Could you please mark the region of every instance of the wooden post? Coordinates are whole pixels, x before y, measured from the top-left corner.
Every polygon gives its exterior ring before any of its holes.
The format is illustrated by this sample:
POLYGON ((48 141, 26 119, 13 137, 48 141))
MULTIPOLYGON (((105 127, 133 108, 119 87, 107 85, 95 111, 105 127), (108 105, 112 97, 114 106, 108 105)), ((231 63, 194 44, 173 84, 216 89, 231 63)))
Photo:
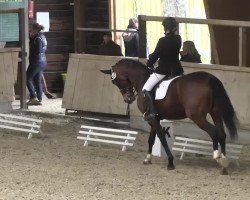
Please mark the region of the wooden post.
POLYGON ((86 25, 86 1, 78 0, 74 0, 74 38, 75 53, 79 53, 86 52, 86 33, 87 32, 83 31, 76 30, 76 28, 81 27, 85 27, 86 25))
POLYGON ((26 56, 27 56, 25 40, 25 13, 24 8, 20 8, 18 13, 19 21, 19 40, 21 48, 21 95, 20 99, 21 105, 21 109, 27 109, 26 96, 26 56))
POLYGON ((139 31, 138 29, 139 35, 139 57, 142 58, 146 58, 147 56, 147 40, 146 25, 146 21, 142 19, 142 15, 140 15, 138 16, 139 26, 139 31))
MULTIPOLYGON (((109 29, 112 29, 116 30, 116 0, 109 0, 109 17, 110 15, 109 20, 109 29)), ((117 32, 114 32, 112 33, 114 37, 113 37, 115 42, 117 42, 117 32)))
POLYGON ((247 49, 246 42, 246 28, 244 27, 239 27, 239 66, 243 66, 246 67, 246 47, 247 49))
MULTIPOLYGON (((213 64, 219 64, 219 58, 216 44, 214 30, 213 26, 208 24, 209 31, 210 35, 210 40, 211 54, 211 58, 210 63, 213 64)), ((206 13, 207 19, 211 19, 210 12, 211 9, 210 8, 208 2, 208 0, 204 0, 203 2, 204 2, 205 11, 206 13)))

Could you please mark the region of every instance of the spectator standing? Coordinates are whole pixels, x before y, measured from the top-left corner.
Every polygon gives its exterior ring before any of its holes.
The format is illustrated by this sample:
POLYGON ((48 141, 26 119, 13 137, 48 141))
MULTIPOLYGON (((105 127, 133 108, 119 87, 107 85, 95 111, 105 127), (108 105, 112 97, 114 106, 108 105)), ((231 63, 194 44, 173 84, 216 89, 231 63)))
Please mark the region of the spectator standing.
POLYGON ((124 41, 125 49, 125 56, 132 57, 138 57, 139 55, 139 42, 138 25, 138 20, 135 18, 133 18, 129 20, 129 24, 126 30, 127 31, 137 31, 135 32, 124 32, 122 35, 124 41))
POLYGON ((29 45, 30 49, 29 60, 29 65, 27 71, 27 85, 30 95, 30 99, 27 104, 30 105, 42 105, 42 78, 43 72, 45 69, 47 65, 46 53, 47 47, 47 41, 45 36, 43 32, 44 28, 43 26, 37 23, 33 24, 32 29, 30 35, 30 40, 29 45))
POLYGON ((105 32, 103 36, 103 41, 101 45, 99 46, 98 53, 100 55, 119 56, 123 56, 122 52, 121 51, 121 47, 112 40, 112 36, 111 32, 105 32))
POLYGON ((180 52, 181 57, 180 61, 188 62, 201 63, 200 55, 197 50, 195 46, 194 42, 190 41, 185 41, 183 44, 183 51, 180 52))

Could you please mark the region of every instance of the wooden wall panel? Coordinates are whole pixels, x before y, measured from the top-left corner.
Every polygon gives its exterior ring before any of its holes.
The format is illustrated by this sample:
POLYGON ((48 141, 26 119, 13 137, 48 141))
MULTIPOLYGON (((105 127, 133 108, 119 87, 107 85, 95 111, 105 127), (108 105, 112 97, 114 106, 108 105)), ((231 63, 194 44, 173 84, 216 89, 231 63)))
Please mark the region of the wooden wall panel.
POLYGON ((5 49, 0 49, 0 102, 11 102, 14 100, 15 96, 14 89, 14 85, 17 79, 18 58, 18 53, 19 55, 20 48, 3 48, 5 49))
POLYGON ((117 62, 121 59, 121 57, 107 56, 100 56, 84 54, 70 54, 69 63, 63 98, 62 107, 69 109, 85 111, 94 112, 113 114, 117 114, 126 115, 127 105, 124 101, 120 92, 118 88, 112 84, 111 80, 109 75, 106 75, 100 72, 101 69, 108 69, 117 62))
POLYGON ((74 96, 76 83, 76 77, 78 72, 79 64, 80 59, 78 58, 70 58, 69 61, 67 73, 67 76, 64 89, 62 104, 62 107, 70 109, 72 108, 72 104, 74 96))

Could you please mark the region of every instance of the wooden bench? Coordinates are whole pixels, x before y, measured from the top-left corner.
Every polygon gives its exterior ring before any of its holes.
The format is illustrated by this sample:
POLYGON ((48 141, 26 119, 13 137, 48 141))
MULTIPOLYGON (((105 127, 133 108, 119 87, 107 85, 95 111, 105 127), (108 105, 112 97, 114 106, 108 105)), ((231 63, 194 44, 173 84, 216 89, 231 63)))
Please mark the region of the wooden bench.
POLYGON ((41 129, 40 131, 42 121, 43 120, 26 117, 25 117, 9 114, 0 114, 0 128, 10 130, 19 131, 28 133, 28 139, 31 139, 33 135, 33 134, 37 134, 40 132, 41 135, 42 133, 41 129))
POLYGON ((89 141, 93 142, 97 142, 111 144, 121 145, 122 147, 122 151, 126 151, 126 146, 133 146, 135 140, 138 133, 139 132, 127 130, 115 129, 100 127, 88 126, 82 125, 80 131, 78 132, 82 135, 77 137, 77 139, 84 140, 84 146, 88 146, 89 141))
MULTIPOLYGON (((175 139, 172 150, 175 151, 181 152, 180 159, 181 160, 182 160, 185 153, 191 153, 203 155, 213 156, 213 146, 211 141, 202 140, 183 137, 178 137, 178 135, 175 139)), ((237 165, 239 165, 238 161, 243 145, 235 144, 228 143, 227 145, 226 143, 226 149, 227 157, 236 161, 237 165)))

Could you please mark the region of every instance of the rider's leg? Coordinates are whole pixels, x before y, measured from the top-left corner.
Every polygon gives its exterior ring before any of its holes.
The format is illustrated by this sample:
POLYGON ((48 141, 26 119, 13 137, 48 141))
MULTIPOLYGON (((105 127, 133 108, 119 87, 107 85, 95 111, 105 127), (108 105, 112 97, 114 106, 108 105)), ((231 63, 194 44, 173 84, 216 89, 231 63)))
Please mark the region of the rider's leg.
POLYGON ((149 109, 148 115, 147 113, 144 117, 146 121, 149 121, 156 118, 158 115, 158 113, 156 109, 154 104, 154 100, 153 95, 151 91, 143 90, 144 95, 147 101, 147 102, 149 109))
POLYGON ((147 101, 147 103, 149 107, 149 112, 147 116, 145 116, 145 120, 149 121, 150 120, 155 119, 158 115, 158 113, 154 105, 154 100, 153 95, 151 91, 156 84, 165 77, 165 75, 154 73, 152 73, 149 78, 144 85, 144 86, 142 90, 147 101))

